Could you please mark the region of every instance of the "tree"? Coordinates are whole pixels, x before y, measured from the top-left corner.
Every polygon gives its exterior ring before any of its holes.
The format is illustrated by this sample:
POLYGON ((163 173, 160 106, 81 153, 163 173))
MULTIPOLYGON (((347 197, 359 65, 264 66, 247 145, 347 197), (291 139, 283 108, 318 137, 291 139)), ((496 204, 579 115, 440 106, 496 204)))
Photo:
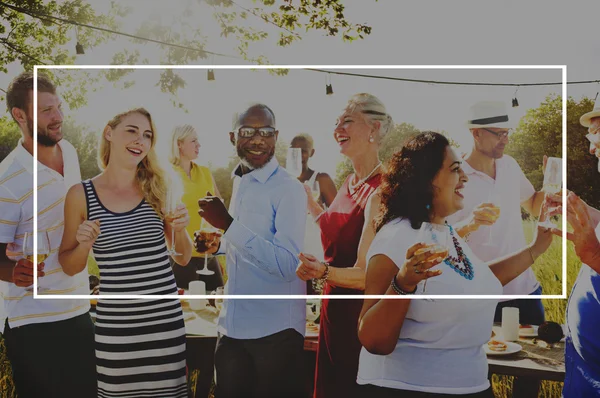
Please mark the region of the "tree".
MULTIPOLYGON (((421 132, 413 125, 405 122, 400 124, 396 124, 393 129, 384 138, 380 146, 379 157, 384 164, 391 158, 394 153, 398 151, 409 138, 421 132)), ((353 171, 352 162, 347 158, 337 165, 335 182, 338 189, 339 189, 349 174, 350 175, 353 171)), ((459 144, 451 138, 449 137, 447 133, 442 131, 440 133, 445 135, 449 139, 451 146, 458 148, 459 144)))
MULTIPOLYGON (((78 42, 87 50, 113 38, 115 34, 95 28, 119 31, 132 35, 133 44, 147 43, 147 39, 169 44, 152 43, 157 49, 157 57, 150 60, 134 48, 116 48, 110 64, 192 64, 216 54, 204 48, 207 40, 193 16, 210 8, 221 29, 221 37, 232 37, 238 43, 237 50, 241 59, 260 64, 268 63, 268 59, 252 50, 250 44, 270 39, 273 35, 265 29, 269 26, 276 26, 279 32, 276 45, 285 47, 302 38, 297 32, 317 31, 329 36, 340 36, 345 42, 360 39, 371 33, 371 26, 347 22, 341 0, 283 0, 276 5, 274 0, 259 0, 256 7, 246 8, 231 0, 212 0, 188 2, 174 20, 166 20, 163 15, 155 14, 132 31, 127 17, 135 11, 111 1, 110 12, 106 15, 98 14, 91 5, 83 0, 48 1, 38 0, 0 0, 0 70, 6 73, 8 64, 17 61, 27 70, 31 70, 35 64, 75 64, 75 55, 73 49, 64 47, 70 40, 69 34, 81 23, 88 27, 78 29, 78 42)), ((95 81, 89 76, 87 85, 69 84, 76 80, 69 74, 62 74, 57 69, 53 75, 58 84, 65 88, 64 97, 72 109, 84 104, 87 90, 93 90, 95 81)), ((158 84, 164 92, 176 94, 178 89, 184 87, 187 82, 174 70, 163 70, 158 84)), ((107 70, 103 75, 109 82, 116 82, 124 78, 132 70, 107 70)), ((282 75, 288 72, 282 69, 274 72, 282 75)), ((184 105, 173 100, 179 108, 184 105)), ((132 83, 125 81, 123 85, 128 86, 132 83)))
POLYGON ((579 195, 590 205, 596 207, 600 206, 600 186, 590 183, 598 178, 597 159, 588 153, 589 143, 585 138, 587 129, 579 124, 580 115, 593 110, 593 100, 584 97, 578 102, 571 98, 567 99, 567 154, 562 154, 562 97, 555 95, 549 95, 539 107, 528 111, 526 115, 520 122, 507 147, 506 152, 517 160, 525 174, 537 190, 542 189, 543 179, 542 160, 544 154, 562 158, 567 157, 567 174, 568 188, 579 195))
POLYGON ((4 117, 0 118, 0 162, 15 148, 18 142, 21 137, 21 133, 19 128, 15 122, 9 117, 4 117))

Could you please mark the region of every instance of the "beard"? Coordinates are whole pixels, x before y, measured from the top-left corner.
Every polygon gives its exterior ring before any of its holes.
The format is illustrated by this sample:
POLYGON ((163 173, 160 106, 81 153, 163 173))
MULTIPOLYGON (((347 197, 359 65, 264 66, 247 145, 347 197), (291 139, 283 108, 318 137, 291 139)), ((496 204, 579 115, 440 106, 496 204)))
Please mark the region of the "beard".
POLYGON ((275 152, 275 148, 273 147, 268 154, 266 161, 262 164, 258 164, 254 162, 247 158, 247 154, 244 148, 237 147, 237 154, 240 159, 241 163, 246 167, 254 170, 256 169, 260 169, 267 165, 271 161, 274 156, 275 152))
MULTIPOLYGON (((56 145, 63 137, 62 130, 60 130, 57 134, 53 136, 48 132, 48 127, 45 128, 38 125, 38 129, 37 138, 38 144, 47 147, 52 147, 56 145)), ((33 138, 33 120, 27 117, 27 126, 29 135, 33 138)))

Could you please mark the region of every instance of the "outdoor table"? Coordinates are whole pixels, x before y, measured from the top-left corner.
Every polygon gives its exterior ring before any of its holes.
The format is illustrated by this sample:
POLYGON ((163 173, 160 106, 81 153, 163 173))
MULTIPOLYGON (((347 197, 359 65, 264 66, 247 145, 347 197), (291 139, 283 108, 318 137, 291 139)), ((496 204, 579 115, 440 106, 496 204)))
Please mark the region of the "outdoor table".
MULTIPOLYGON (((517 343, 523 347, 521 351, 511 355, 503 356, 488 356, 489 373, 513 376, 515 377, 513 384, 513 396, 526 398, 531 397, 537 398, 539 391, 541 381, 546 380, 564 382, 565 373, 564 342, 560 342, 556 344, 551 348, 544 348, 534 343, 534 338, 526 338, 520 337, 517 343)), ((500 334, 500 324, 495 324, 493 328, 496 335, 500 334)))

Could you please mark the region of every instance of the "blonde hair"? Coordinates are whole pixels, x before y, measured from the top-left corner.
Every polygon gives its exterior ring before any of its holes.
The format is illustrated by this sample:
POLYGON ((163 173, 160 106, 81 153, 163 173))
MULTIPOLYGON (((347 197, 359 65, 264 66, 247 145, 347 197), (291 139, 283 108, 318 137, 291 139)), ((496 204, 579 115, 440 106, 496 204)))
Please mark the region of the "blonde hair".
POLYGON ((350 113, 357 111, 363 114, 368 124, 372 124, 376 121, 380 123, 380 126, 378 132, 380 141, 389 132, 393 129, 394 125, 392 117, 387 112, 385 105, 374 95, 365 93, 354 94, 349 100, 346 109, 350 113))
POLYGON ((168 189, 167 182, 164 169, 160 166, 159 160, 154 149, 156 142, 156 129, 150 114, 145 108, 136 108, 116 115, 106 125, 100 138, 98 164, 101 170, 107 169, 110 159, 110 143, 106 138, 106 134, 109 128, 114 129, 120 124, 125 117, 135 113, 141 114, 149 120, 152 132, 151 147, 145 158, 138 164, 137 169, 136 178, 143 195, 148 204, 160 215, 162 215, 162 210, 165 206, 166 197, 168 189))
POLYGON ((195 134, 197 134, 195 128, 188 124, 177 126, 172 130, 171 145, 171 150, 169 156, 169 162, 173 165, 177 166, 180 162, 180 152, 178 144, 187 138, 195 134))

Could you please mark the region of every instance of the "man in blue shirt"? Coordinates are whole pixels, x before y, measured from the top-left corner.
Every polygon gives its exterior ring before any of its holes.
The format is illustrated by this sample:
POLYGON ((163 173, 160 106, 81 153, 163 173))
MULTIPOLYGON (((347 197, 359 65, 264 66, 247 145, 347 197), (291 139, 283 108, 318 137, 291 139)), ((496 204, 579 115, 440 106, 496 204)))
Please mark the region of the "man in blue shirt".
MULTIPOLYGON (((307 199, 305 191, 300 182, 279 165, 274 156, 278 135, 273 111, 264 104, 255 104, 235 116, 230 137, 231 143, 236 147, 240 162, 233 172, 234 185, 229 213, 218 197, 210 196, 199 200, 200 214, 212 225, 225 231, 223 238, 226 244, 228 282, 225 287, 225 294, 238 295, 306 295, 306 284, 295 275, 304 237, 307 199)), ((216 398, 240 397, 287 397, 304 396, 303 344, 305 329, 305 299, 236 299, 225 301, 219 317, 219 338, 215 354, 217 379, 216 398)))

